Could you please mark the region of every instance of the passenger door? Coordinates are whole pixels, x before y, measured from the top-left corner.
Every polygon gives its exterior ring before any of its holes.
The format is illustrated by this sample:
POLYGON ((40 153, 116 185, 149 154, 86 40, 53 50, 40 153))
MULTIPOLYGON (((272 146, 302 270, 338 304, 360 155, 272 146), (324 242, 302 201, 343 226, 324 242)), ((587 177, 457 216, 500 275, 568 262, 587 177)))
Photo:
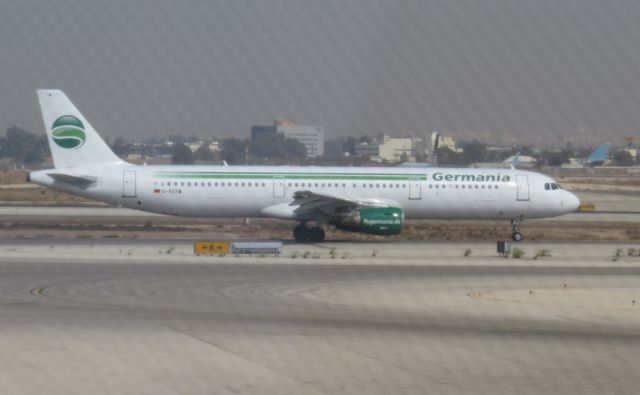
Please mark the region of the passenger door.
POLYGON ((516 176, 517 184, 517 200, 520 201, 527 201, 530 199, 529 194, 529 189, 528 176, 524 175, 518 175, 516 176))
POLYGON ((123 197, 137 197, 136 190, 136 172, 131 170, 125 170, 123 173, 123 197))
POLYGON ((420 200, 421 198, 421 186, 419 178, 411 178, 409 182, 409 199, 416 200, 420 200))
POLYGON ((277 176, 273 177, 273 197, 276 198, 281 198, 285 197, 285 181, 283 176, 277 176))

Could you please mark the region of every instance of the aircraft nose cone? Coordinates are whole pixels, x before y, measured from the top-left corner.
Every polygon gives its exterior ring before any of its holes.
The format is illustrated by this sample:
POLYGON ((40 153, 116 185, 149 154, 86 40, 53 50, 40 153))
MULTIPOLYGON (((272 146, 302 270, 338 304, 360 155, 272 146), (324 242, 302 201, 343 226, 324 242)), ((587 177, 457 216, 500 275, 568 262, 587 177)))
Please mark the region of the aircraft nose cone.
POLYGON ((566 207, 568 211, 568 212, 572 212, 577 211, 580 205, 580 201, 578 197, 574 194, 570 192, 567 192, 566 207))

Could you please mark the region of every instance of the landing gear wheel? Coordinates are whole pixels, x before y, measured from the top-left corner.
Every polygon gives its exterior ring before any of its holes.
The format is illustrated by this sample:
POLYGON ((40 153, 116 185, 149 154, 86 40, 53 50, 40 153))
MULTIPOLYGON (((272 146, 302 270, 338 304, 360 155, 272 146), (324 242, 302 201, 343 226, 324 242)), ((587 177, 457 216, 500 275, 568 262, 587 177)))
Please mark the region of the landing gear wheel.
POLYGON ((311 242, 318 243, 323 242, 325 239, 325 231, 320 227, 314 227, 308 230, 308 237, 311 242))
POLYGON ((519 231, 519 225, 520 225, 522 221, 522 217, 520 218, 516 218, 511 220, 512 232, 512 237, 513 241, 518 242, 522 241, 524 238, 523 234, 519 231))
POLYGON ((294 227, 293 232, 294 239, 297 241, 302 242, 306 241, 309 237, 309 230, 306 225, 302 224, 301 224, 294 227))

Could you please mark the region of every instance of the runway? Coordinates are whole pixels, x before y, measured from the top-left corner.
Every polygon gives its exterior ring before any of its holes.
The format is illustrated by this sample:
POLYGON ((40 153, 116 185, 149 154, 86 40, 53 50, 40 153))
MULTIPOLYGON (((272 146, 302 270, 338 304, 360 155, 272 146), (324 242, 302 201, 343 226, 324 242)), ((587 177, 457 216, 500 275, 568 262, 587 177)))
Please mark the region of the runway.
POLYGON ((40 394, 44 388, 53 393, 210 394, 288 394, 561 393, 636 393, 640 382, 636 366, 640 343, 640 296, 640 258, 623 256, 613 263, 610 251, 629 248, 630 244, 531 243, 521 245, 527 252, 522 260, 497 258, 490 243, 336 243, 323 246, 288 244, 282 257, 196 257, 188 252, 188 242, 176 240, 87 240, 69 241, 43 240, 35 241, 4 241, 0 246, 0 394, 40 394), (549 247, 553 257, 533 259, 534 251, 549 247), (468 258, 460 253, 466 248, 474 250, 468 258))

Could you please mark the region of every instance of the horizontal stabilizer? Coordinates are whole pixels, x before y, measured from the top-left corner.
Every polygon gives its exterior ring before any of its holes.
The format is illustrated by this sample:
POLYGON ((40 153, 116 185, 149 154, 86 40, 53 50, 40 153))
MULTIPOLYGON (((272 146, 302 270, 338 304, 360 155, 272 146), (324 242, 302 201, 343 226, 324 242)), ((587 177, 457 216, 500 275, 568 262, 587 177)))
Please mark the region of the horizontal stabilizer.
POLYGON ((46 174, 56 181, 73 184, 88 184, 92 183, 96 181, 96 177, 84 176, 78 176, 60 173, 48 173, 46 174))

